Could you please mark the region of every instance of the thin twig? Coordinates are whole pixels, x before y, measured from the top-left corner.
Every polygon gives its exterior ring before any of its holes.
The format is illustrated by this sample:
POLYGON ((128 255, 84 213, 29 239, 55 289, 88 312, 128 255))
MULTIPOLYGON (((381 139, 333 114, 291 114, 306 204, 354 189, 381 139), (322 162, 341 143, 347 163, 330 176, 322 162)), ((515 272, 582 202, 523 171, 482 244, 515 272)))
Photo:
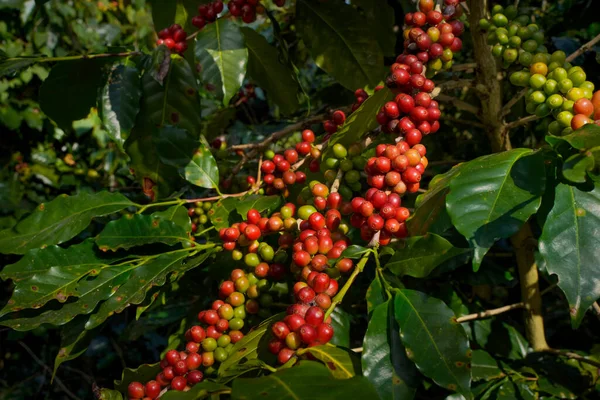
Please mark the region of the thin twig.
POLYGON ((529 116, 522 118, 519 119, 506 124, 506 129, 511 129, 519 126, 529 124, 527 123, 535 121, 542 118, 534 114, 529 116))
POLYGON ((461 89, 465 87, 469 88, 475 86, 475 81, 471 79, 459 79, 455 80, 452 80, 441 83, 437 86, 443 90, 446 90, 461 89))
POLYGON ((330 189, 330 193, 335 193, 339 190, 341 178, 343 177, 343 173, 342 169, 339 169, 335 179, 332 184, 330 189))
MULTIPOLYGON (((46 370, 49 374, 53 375, 53 370, 47 365, 39 358, 37 356, 24 342, 20 341, 18 342, 25 350, 34 360, 37 363, 46 370)), ((80 400, 80 398, 71 392, 59 378, 55 375, 54 379, 57 385, 66 393, 69 398, 76 400, 80 400)))
POLYGON ((436 99, 446 103, 450 103, 459 109, 478 115, 480 111, 478 107, 457 98, 443 94, 439 94, 436 99))
POLYGON ((509 114, 513 106, 522 98, 526 95, 528 89, 524 89, 515 96, 507 103, 503 106, 502 111, 502 117, 503 117, 509 114))
POLYGON ((590 50, 596 43, 600 41, 600 33, 588 42, 583 45, 577 50, 566 58, 566 62, 570 62, 572 61, 585 52, 590 50))
POLYGON ((363 347, 359 347, 351 349, 352 351, 356 353, 359 353, 363 352, 363 347))
POLYGON ((467 63, 463 64, 458 64, 451 67, 451 71, 453 72, 457 72, 464 71, 473 70, 477 67, 477 63, 467 63))
POLYGON ((550 353, 567 357, 571 359, 574 359, 579 361, 585 363, 592 365, 598 368, 600 368, 600 362, 598 362, 594 360, 589 359, 585 357, 573 352, 556 349, 551 349, 551 348, 544 351, 550 353))
POLYGON ((445 115, 441 115, 441 119, 445 121, 468 125, 483 129, 485 128, 485 125, 479 122, 470 120, 461 119, 445 115))
POLYGON ((484 311, 463 316, 457 318, 457 322, 460 323, 466 322, 474 320, 483 319, 498 315, 511 310, 523 308, 525 306, 523 302, 517 303, 501 307, 484 311))
POLYGON ((598 318, 600 319, 600 305, 596 302, 595 301, 592 305, 596 313, 598 318))

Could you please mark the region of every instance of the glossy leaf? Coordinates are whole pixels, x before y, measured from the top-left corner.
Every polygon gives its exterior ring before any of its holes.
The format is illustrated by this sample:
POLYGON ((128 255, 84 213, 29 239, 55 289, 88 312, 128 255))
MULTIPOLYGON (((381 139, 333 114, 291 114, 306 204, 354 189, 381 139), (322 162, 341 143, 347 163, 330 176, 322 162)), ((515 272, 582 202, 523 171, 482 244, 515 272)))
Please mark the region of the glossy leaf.
POLYGON ((415 203, 415 210, 406 223, 410 235, 423 235, 432 230, 438 220, 448 220, 447 227, 451 227, 451 222, 446 209, 446 197, 450 190, 450 183, 454 177, 458 176, 464 164, 460 164, 455 166, 446 173, 435 176, 430 183, 426 192, 418 196, 415 203))
POLYGON ((329 145, 324 153, 322 160, 333 156, 333 145, 339 143, 347 147, 354 143, 358 142, 371 131, 380 126, 373 116, 377 114, 379 110, 385 103, 394 98, 392 93, 389 89, 385 88, 375 93, 362 103, 360 107, 349 116, 344 124, 329 140, 329 145))
POLYGON ((350 314, 346 312, 340 307, 336 307, 330 316, 332 321, 331 320, 331 324, 334 329, 334 335, 329 343, 338 346, 346 347, 350 347, 350 340, 351 318, 350 314))
POLYGON ((121 393, 115 390, 113 390, 105 388, 101 388, 99 391, 99 399, 97 400, 123 400, 123 397, 121 393))
POLYGON ((376 389, 381 399, 400 400, 412 400, 420 383, 419 374, 413 362, 408 359, 404 346, 400 338, 398 324, 395 318, 393 301, 389 300, 375 307, 370 318, 366 334, 363 340, 362 367, 364 376, 368 378, 376 389))
POLYGON ((547 135, 545 140, 554 147, 556 147, 561 143, 566 142, 574 148, 580 150, 585 150, 600 146, 600 126, 593 124, 587 124, 582 127, 571 134, 559 137, 547 135))
POLYGON ((370 284, 368 288, 365 296, 367 308, 369 314, 374 311, 377 307, 386 302, 387 296, 384 289, 384 285, 378 273, 370 284))
POLYGON ((31 249, 62 243, 74 237, 88 226, 93 218, 113 213, 134 205, 131 201, 119 193, 102 192, 93 194, 83 192, 73 196, 61 195, 49 202, 40 204, 33 213, 24 218, 13 228, 0 231, 0 253, 24 254, 31 249))
POLYGON ((171 221, 166 220, 156 216, 137 214, 131 214, 124 216, 117 220, 109 222, 103 230, 98 235, 95 240, 99 248, 104 251, 110 250, 115 251, 119 249, 128 249, 132 247, 155 243, 162 243, 170 245, 189 241, 187 233, 183 228, 171 221))
POLYGON ((115 389, 123 393, 127 393, 127 388, 129 384, 134 381, 142 382, 146 382, 154 379, 161 370, 159 363, 153 364, 143 364, 135 368, 125 368, 122 373, 121 380, 114 382, 115 386, 115 389))
POLYGON ((423 236, 410 237, 398 247, 393 255, 386 265, 387 269, 400 276, 408 275, 417 278, 422 278, 426 277, 436 268, 442 264, 455 258, 471 251, 470 249, 464 249, 455 247, 443 237, 431 233, 423 236))
POLYGON ((351 350, 329 345, 322 345, 311 347, 298 351, 298 355, 310 354, 311 356, 320 361, 329 369, 331 375, 339 379, 348 379, 361 374, 360 358, 354 353, 351 350))
POLYGON ((140 108, 141 93, 139 71, 135 68, 123 65, 118 65, 112 69, 107 82, 103 88, 99 98, 99 111, 103 124, 112 140, 116 142, 121 149, 124 143, 135 123, 136 118, 140 108))
POLYGON ((368 85, 374 86, 382 79, 383 69, 383 53, 377 42, 373 31, 363 16, 355 9, 349 5, 338 3, 321 2, 317 0, 298 0, 296 6, 297 18, 296 25, 300 36, 309 50, 312 57, 317 65, 333 77, 346 88, 351 90, 368 85))
POLYGON ((178 205, 169 208, 163 211, 159 211, 152 214, 153 216, 158 217, 164 220, 171 221, 182 228, 187 232, 191 232, 191 221, 186 207, 178 205))
POLYGON ((106 61, 96 59, 90 60, 81 59, 73 61, 64 61, 57 64, 51 69, 50 73, 40 88, 39 95, 39 100, 42 111, 62 128, 69 131, 73 121, 87 117, 91 108, 95 106, 98 89, 104 84, 103 79, 102 66, 106 61))
POLYGON ((243 27, 241 29, 244 36, 246 45, 248 50, 248 75, 258 83, 266 92, 268 98, 280 107, 281 111, 285 114, 292 114, 300 107, 299 98, 300 88, 290 68, 281 61, 280 55, 276 48, 271 45, 267 42, 266 38, 251 28, 243 27))
POLYGON ((159 398, 162 400, 198 400, 207 398, 214 393, 226 393, 230 392, 230 388, 222 384, 206 380, 193 386, 189 391, 181 392, 174 390, 167 391, 159 398))
POLYGON ((286 399, 301 400, 315 399, 317 394, 326 394, 327 398, 336 399, 346 398, 367 399, 377 399, 377 393, 367 379, 363 377, 355 377, 343 380, 339 380, 330 375, 328 369, 320 363, 312 361, 302 361, 295 367, 281 370, 272 374, 257 378, 239 378, 233 382, 231 398, 237 400, 261 399, 266 400, 282 400, 286 399))
POLYGON ((566 159, 562 167, 562 175, 568 180, 575 183, 586 183, 587 173, 593 170, 595 165, 595 159, 591 154, 577 153, 566 159))
POLYGON ((234 211, 239 200, 235 198, 229 197, 231 198, 226 198, 214 204, 210 211, 207 213, 212 223, 216 229, 219 229, 230 226, 229 222, 234 213, 231 211, 234 211))
POLYGON ((471 364, 472 366, 472 376, 474 381, 483 380, 490 381, 488 380, 493 380, 506 376, 500 369, 497 362, 490 354, 483 350, 474 350, 471 364))
POLYGON ((177 168, 168 165, 161 161, 153 136, 157 135, 154 130, 170 125, 185 130, 196 140, 200 138, 201 120, 201 112, 195 75, 186 60, 177 56, 172 56, 171 67, 163 85, 159 84, 148 71, 142 76, 142 98, 141 107, 135 126, 125 144, 125 150, 131 158, 130 166, 133 170, 138 180, 142 181, 143 187, 147 187, 149 182, 155 184, 154 192, 157 197, 165 197, 175 190, 179 181, 177 168))
POLYGON ((161 161, 166 164, 178 168, 180 174, 189 182, 197 186, 208 188, 218 188, 219 176, 217 163, 209 149, 185 130, 168 126, 155 131, 154 140, 161 161))
POLYGON ((365 247, 364 247, 357 245, 352 245, 348 247, 342 252, 342 253, 341 257, 345 258, 358 259, 362 257, 366 254, 372 252, 372 249, 365 247))
POLYGON ((600 297, 600 286, 597 279, 600 274, 600 265, 597 261, 600 257, 600 236, 599 232, 600 222, 600 184, 596 184, 592 191, 587 192, 562 183, 557 185, 555 193, 555 202, 545 222, 539 242, 540 252, 546 262, 546 269, 551 274, 556 274, 558 278, 558 285, 565 294, 569 304, 572 325, 575 329, 581 322, 587 309, 600 297))
POLYGON ((201 65, 203 82, 218 87, 223 98, 223 104, 228 105, 232 97, 236 94, 244 79, 248 60, 248 51, 245 45, 244 36, 236 23, 229 19, 218 19, 217 21, 208 25, 202 29, 196 39, 195 54, 197 62, 201 65))
POLYGON ((483 258, 489 249, 497 240, 510 237, 538 210, 545 185, 545 172, 542 152, 535 153, 528 149, 516 149, 501 153, 480 157, 462 165, 460 174, 451 180, 450 192, 446 198, 446 204, 448 212, 456 229, 465 236, 474 249, 473 268, 477 271, 483 258))
POLYGON ((394 307, 396 319, 400 328, 400 336, 410 360, 414 362, 419 370, 440 386, 459 393, 468 399, 472 398, 470 390, 471 377, 470 372, 471 352, 466 334, 461 325, 457 323, 453 312, 441 301, 420 292, 406 289, 396 291, 394 307))
POLYGON ((272 213, 280 207, 282 203, 282 197, 277 195, 270 196, 254 195, 250 195, 238 201, 236 205, 236 209, 240 216, 241 216, 245 219, 249 210, 251 209, 255 209, 260 212, 265 212, 268 214, 272 213))

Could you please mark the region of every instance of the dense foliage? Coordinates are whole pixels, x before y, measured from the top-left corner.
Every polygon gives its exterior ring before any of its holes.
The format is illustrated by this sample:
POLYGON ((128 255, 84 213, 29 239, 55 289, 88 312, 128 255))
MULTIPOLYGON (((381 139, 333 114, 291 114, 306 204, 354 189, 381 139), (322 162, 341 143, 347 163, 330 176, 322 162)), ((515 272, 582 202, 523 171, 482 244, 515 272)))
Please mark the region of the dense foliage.
POLYGON ((77 2, 0 0, 0 122, 4 128, 0 197, 0 272, 4 296, 0 300, 0 394, 7 398, 191 399, 374 398, 521 399, 594 398, 600 390, 598 221, 599 217, 600 91, 596 91, 598 66, 592 54, 600 37, 588 1, 514 2, 407 0, 212 0, 77 2))

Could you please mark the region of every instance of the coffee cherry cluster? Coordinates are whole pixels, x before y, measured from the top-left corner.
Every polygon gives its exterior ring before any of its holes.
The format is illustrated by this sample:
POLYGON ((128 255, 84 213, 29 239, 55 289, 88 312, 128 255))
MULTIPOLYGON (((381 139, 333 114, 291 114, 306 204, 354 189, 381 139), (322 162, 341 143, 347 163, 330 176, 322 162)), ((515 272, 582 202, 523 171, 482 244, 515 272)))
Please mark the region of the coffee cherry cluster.
POLYGON ((420 62, 427 65, 427 76, 432 76, 438 71, 451 68, 453 62, 454 54, 462 50, 462 42, 460 38, 464 31, 464 24, 457 19, 462 15, 462 9, 459 4, 461 0, 445 0, 442 12, 434 10, 434 0, 419 0, 419 11, 405 14, 404 45, 407 54, 415 55, 420 62))
POLYGON ((218 14, 222 12, 224 7, 222 0, 218 0, 207 4, 203 4, 198 7, 198 14, 192 18, 192 24, 199 30, 201 30, 208 24, 215 22, 218 16, 218 14))
POLYGON ((233 16, 242 18, 243 22, 248 23, 253 23, 256 19, 256 10, 259 0, 230 0, 228 4, 229 11, 233 16))
POLYGON ((192 224, 191 227, 192 233, 197 233, 195 232, 201 231, 206 228, 206 226, 210 224, 210 220, 208 217, 208 213, 212 208, 212 203, 208 202, 196 201, 193 207, 188 208, 188 215, 191 219, 192 224))
POLYGON ((363 171, 367 161, 362 155, 363 149, 362 144, 358 143, 353 144, 347 148, 339 143, 332 145, 332 152, 330 156, 324 159, 322 165, 325 169, 324 176, 327 183, 331 184, 339 175, 340 181, 338 191, 341 195, 343 199, 350 200, 353 198, 353 193, 362 193, 361 171, 363 171))
MULTIPOLYGON (((323 121, 323 127, 326 132, 330 135, 336 133, 339 127, 343 125, 346 119, 346 114, 340 110, 335 110, 331 115, 331 119, 323 121)), ((325 137, 328 138, 328 136, 325 137)))
POLYGON ((183 54, 187 50, 188 46, 186 41, 187 35, 180 25, 176 24, 172 24, 169 28, 162 29, 158 34, 159 39, 157 40, 157 44, 162 45, 164 44, 167 48, 176 53, 183 54))
MULTIPOLYGON (((368 93, 363 89, 357 89, 354 93, 356 100, 353 104, 351 108, 352 113, 354 111, 360 107, 365 100, 369 97, 368 93)), ((384 87, 381 86, 377 86, 374 91, 377 91, 384 87)))

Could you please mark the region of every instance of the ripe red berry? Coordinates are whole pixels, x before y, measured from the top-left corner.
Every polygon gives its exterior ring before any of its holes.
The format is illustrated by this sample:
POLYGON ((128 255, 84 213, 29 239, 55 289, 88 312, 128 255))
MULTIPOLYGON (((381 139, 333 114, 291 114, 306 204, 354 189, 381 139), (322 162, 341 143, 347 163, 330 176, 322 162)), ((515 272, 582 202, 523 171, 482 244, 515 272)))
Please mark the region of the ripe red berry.
POLYGON ((157 381, 153 380, 146 382, 145 389, 145 396, 150 398, 151 399, 156 399, 159 395, 161 391, 161 386, 157 381))
POLYGON ((181 376, 176 376, 171 382, 171 388, 178 391, 183 391, 187 385, 187 380, 185 377, 181 376))
POLYGON ((135 399, 141 399, 144 397, 145 393, 145 389, 143 384, 139 382, 131 382, 128 387, 128 394, 130 398, 135 399))
POLYGON ((204 375, 201 371, 197 370, 193 370, 195 371, 190 371, 187 375, 187 383, 192 386, 196 384, 201 382, 203 379, 204 375))
POLYGON ((333 122, 338 125, 342 125, 345 121, 346 120, 346 116, 344 112, 340 110, 337 110, 333 113, 332 118, 333 122))
POLYGON ((313 326, 308 324, 303 324, 299 329, 299 333, 301 341, 306 344, 310 344, 314 342, 317 338, 317 331, 313 326))
POLYGON ((326 343, 330 341, 333 336, 334 332, 333 327, 330 325, 325 323, 320 325, 317 328, 317 340, 321 343, 326 343))
POLYGON ((284 340, 286 336, 290 333, 290 328, 283 322, 279 321, 274 324, 271 328, 273 335, 277 338, 281 340, 284 340))

